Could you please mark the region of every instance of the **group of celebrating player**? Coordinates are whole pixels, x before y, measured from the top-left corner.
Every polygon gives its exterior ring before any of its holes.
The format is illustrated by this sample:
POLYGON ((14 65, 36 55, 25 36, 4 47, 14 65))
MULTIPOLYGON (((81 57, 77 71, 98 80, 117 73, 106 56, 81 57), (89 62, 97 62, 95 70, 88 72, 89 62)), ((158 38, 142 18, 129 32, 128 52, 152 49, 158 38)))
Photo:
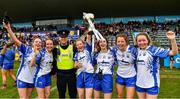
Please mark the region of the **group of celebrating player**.
POLYGON ((45 41, 45 46, 46 47, 42 48, 42 40, 39 38, 33 38, 32 46, 28 46, 19 41, 16 37, 11 29, 10 24, 4 24, 4 29, 5 27, 12 40, 16 45, 21 53, 21 63, 18 70, 17 75, 17 86, 20 98, 28 98, 30 97, 34 87, 36 88, 38 94, 38 98, 48 98, 50 94, 51 78, 51 72, 54 72, 57 76, 57 85, 59 94, 59 98, 65 98, 66 87, 68 84, 68 87, 70 98, 76 98, 76 90, 78 93, 78 98, 92 98, 93 95, 95 99, 96 98, 100 98, 100 92, 104 92, 104 98, 111 98, 113 90, 114 66, 117 66, 115 82, 116 86, 117 98, 123 98, 124 92, 125 87, 126 89, 126 98, 133 98, 136 90, 138 98, 157 98, 159 91, 160 84, 159 69, 159 58, 164 58, 168 56, 172 56, 178 54, 178 49, 175 37, 175 33, 171 31, 167 32, 167 37, 171 42, 171 46, 172 50, 169 50, 162 48, 154 46, 151 43, 150 37, 145 33, 140 33, 135 37, 136 47, 129 44, 128 37, 122 33, 116 37, 116 46, 109 48, 107 39, 98 40, 95 46, 94 51, 92 51, 92 31, 89 31, 86 36, 86 41, 83 37, 76 40, 74 47, 68 43, 67 36, 67 31, 60 31, 59 45, 54 46, 52 38, 45 41))

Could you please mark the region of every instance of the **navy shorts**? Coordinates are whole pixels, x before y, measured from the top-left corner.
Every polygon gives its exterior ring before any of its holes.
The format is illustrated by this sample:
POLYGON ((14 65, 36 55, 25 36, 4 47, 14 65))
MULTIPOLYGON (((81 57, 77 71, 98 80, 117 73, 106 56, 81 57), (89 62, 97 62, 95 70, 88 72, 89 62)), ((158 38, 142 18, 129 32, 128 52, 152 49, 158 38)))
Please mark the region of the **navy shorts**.
POLYGON ((113 89, 113 75, 109 74, 104 74, 102 78, 103 79, 99 79, 98 77, 98 73, 96 76, 95 74, 94 88, 94 89, 98 91, 102 91, 104 93, 112 93, 113 89))
POLYGON ((76 84, 77 88, 93 88, 93 73, 90 73, 82 72, 77 76, 77 80, 76 84))
POLYGON ((159 94, 159 87, 155 86, 156 87, 147 88, 143 88, 136 86, 136 91, 139 92, 143 92, 147 93, 151 95, 155 95, 159 94))
POLYGON ((124 78, 118 75, 117 74, 116 83, 122 85, 123 85, 127 87, 135 87, 136 83, 136 76, 127 78, 124 78))
POLYGON ((20 80, 17 80, 17 88, 34 88, 34 83, 27 83, 20 80))
POLYGON ((51 86, 51 75, 49 74, 45 74, 47 75, 43 75, 39 77, 36 77, 35 80, 35 87, 40 88, 44 88, 48 86, 51 86))

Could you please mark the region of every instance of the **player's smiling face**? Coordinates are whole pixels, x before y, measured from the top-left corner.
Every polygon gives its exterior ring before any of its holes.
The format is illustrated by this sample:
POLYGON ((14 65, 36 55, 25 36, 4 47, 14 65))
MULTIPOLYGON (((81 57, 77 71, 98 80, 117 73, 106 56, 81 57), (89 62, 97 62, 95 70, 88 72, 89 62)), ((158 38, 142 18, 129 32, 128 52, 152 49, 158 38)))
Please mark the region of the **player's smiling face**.
POLYGON ((83 51, 84 47, 84 45, 82 41, 78 41, 77 40, 76 45, 78 51, 83 51))
POLYGON ((46 50, 47 48, 48 52, 51 52, 54 46, 53 45, 53 41, 51 40, 46 40, 46 50))
POLYGON ((126 50, 127 47, 127 43, 123 37, 118 37, 117 40, 117 46, 118 46, 120 50, 126 50))
POLYGON ((137 43, 138 47, 142 49, 146 49, 146 47, 148 46, 148 42, 149 43, 147 38, 145 38, 147 37, 143 35, 139 35, 137 38, 137 43))
POLYGON ((107 47, 107 41, 105 40, 100 40, 99 43, 100 48, 102 49, 106 49, 107 47))
POLYGON ((37 38, 36 38, 33 43, 33 46, 36 46, 38 50, 41 49, 42 45, 42 43, 41 39, 37 38))

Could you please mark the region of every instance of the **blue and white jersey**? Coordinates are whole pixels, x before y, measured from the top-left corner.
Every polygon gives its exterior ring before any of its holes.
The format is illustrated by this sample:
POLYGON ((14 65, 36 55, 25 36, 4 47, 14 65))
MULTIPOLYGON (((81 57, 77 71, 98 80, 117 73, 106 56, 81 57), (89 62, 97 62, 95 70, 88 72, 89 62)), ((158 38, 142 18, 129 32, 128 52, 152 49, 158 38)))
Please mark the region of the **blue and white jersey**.
POLYGON ((108 52, 106 53, 100 52, 96 54, 93 58, 93 64, 97 64, 96 74, 97 72, 98 74, 99 70, 102 70, 102 74, 113 74, 114 65, 115 61, 115 56, 112 50, 108 50, 108 52))
POLYGON ((47 52, 47 51, 44 47, 44 50, 43 48, 37 56, 36 59, 36 64, 38 65, 37 68, 37 73, 36 71, 37 77, 43 76, 41 75, 45 75, 51 72, 52 67, 53 57, 52 53, 47 52))
POLYGON ((7 50, 4 55, 3 65, 12 65, 13 66, 15 58, 15 50, 12 48, 7 48, 7 50))
POLYGON ((135 47, 131 46, 127 46, 127 48, 124 52, 120 51, 118 47, 116 47, 114 48, 116 59, 117 63, 116 61, 118 67, 117 70, 117 74, 122 77, 125 78, 134 77, 136 74, 135 66, 135 62, 137 54, 137 51, 135 47))
POLYGON ((169 50, 164 49, 159 47, 157 47, 150 45, 152 46, 148 46, 145 50, 138 49, 137 64, 137 79, 136 84, 138 87, 145 88, 150 88, 156 86, 160 86, 159 69, 159 57, 164 58, 168 56, 169 54, 169 50))
POLYGON ((23 44, 22 43, 20 47, 19 48, 20 53, 21 51, 22 56, 22 60, 19 68, 17 74, 17 79, 27 83, 34 83, 34 77, 36 70, 36 66, 29 66, 32 59, 35 54, 33 48, 30 46, 26 46, 23 44))
POLYGON ((76 52, 75 56, 74 57, 74 61, 82 63, 82 67, 77 70, 77 71, 78 76, 81 72, 94 73, 94 68, 92 64, 92 59, 90 54, 89 51, 88 52, 85 48, 82 52, 76 52))

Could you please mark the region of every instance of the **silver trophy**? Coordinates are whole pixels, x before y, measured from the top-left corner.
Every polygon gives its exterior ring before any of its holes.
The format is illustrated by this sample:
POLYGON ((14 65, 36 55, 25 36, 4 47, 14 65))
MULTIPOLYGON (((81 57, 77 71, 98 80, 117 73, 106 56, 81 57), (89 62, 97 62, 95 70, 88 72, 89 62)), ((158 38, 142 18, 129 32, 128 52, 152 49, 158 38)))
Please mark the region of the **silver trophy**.
POLYGON ((98 41, 100 40, 104 40, 104 38, 101 34, 96 28, 95 30, 95 27, 92 21, 93 18, 94 20, 94 14, 90 13, 85 13, 84 11, 83 15, 83 19, 87 21, 89 25, 89 31, 93 31, 93 32, 95 36, 98 41))

